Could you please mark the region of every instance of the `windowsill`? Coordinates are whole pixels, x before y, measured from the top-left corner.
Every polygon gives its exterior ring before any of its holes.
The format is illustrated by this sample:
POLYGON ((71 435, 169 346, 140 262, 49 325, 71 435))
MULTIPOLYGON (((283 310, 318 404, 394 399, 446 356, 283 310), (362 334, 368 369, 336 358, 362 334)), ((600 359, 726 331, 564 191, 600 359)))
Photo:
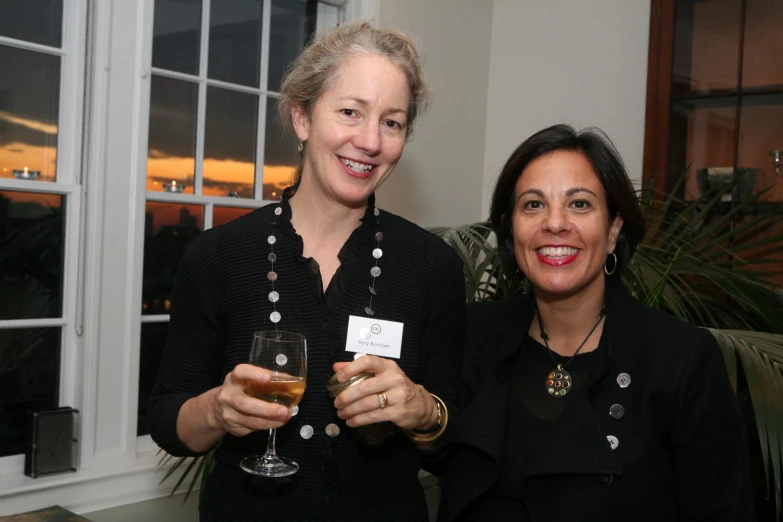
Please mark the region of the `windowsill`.
MULTIPOLYGON (((185 465, 164 483, 159 484, 165 470, 156 468, 160 457, 154 449, 150 451, 138 452, 136 458, 120 460, 106 460, 76 472, 33 479, 20 473, 0 476, 0 517, 30 511, 52 505, 59 505, 76 513, 82 514, 171 495, 173 487, 185 465)), ((421 470, 419 477, 423 490, 427 490, 437 485, 436 478, 421 470)), ((140 437, 139 447, 147 446, 147 441, 140 437)))
POLYGON ((106 461, 72 472, 37 478, 32 478, 20 473, 0 476, 0 500, 15 495, 87 482, 126 475, 153 471, 157 470, 158 457, 155 450, 139 453, 132 459, 106 461))
MULTIPOLYGON (((0 500, 15 495, 104 479, 139 473, 145 473, 150 471, 162 473, 156 469, 160 457, 155 450, 138 453, 136 459, 108 461, 72 472, 37 478, 32 478, 22 474, 12 474, 0 476, 0 500)), ((434 477, 425 471, 420 469, 419 479, 425 489, 434 485, 434 477)), ((169 479, 171 484, 176 484, 173 480, 169 479)), ((169 469, 167 465, 164 469, 169 469)))
POLYGON ((92 465, 71 473, 61 474, 35 479, 23 475, 21 471, 0 476, 0 517, 31 511, 53 505, 57 505, 79 514, 121 506, 171 495, 172 490, 185 466, 178 470, 161 485, 161 480, 172 462, 164 468, 158 469, 157 446, 145 452, 140 448, 149 446, 139 439, 140 447, 135 456, 128 458, 104 458, 92 465))

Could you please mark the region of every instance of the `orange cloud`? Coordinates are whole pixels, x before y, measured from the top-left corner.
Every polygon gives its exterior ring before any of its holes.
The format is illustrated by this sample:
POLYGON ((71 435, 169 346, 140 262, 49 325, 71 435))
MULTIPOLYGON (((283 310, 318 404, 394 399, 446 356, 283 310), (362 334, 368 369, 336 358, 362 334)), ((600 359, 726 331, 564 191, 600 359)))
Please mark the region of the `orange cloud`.
POLYGON ((20 170, 27 166, 30 171, 39 171, 41 174, 38 179, 42 181, 56 181, 56 171, 57 151, 56 146, 42 146, 30 145, 18 142, 13 142, 0 147, 0 178, 13 178, 13 170, 20 170))
POLYGON ((58 132, 58 126, 54 124, 48 124, 38 121, 19 117, 6 111, 0 111, 0 120, 7 121, 13 124, 23 126, 29 129, 56 136, 58 132))
MULTIPOLYGON (((233 160, 226 160, 204 159, 204 186, 203 191, 204 195, 227 196, 229 192, 234 191, 245 197, 252 197, 255 172, 255 165, 250 162, 244 162, 233 160)), ((151 191, 163 191, 163 184, 175 181, 179 184, 185 184, 185 193, 193 193, 193 180, 194 162, 192 158, 176 157, 149 157, 147 163, 147 175, 146 190, 151 191)), ((284 165, 264 165, 263 170, 263 182, 265 186, 269 185, 276 186, 278 191, 292 183, 295 167, 284 165)))

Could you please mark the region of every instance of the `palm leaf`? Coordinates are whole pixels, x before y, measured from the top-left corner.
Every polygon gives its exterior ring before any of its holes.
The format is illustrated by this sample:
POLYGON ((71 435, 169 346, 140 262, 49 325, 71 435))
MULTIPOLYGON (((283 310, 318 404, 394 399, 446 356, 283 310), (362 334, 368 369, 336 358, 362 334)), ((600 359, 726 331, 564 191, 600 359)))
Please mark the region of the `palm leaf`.
MULTIPOLYGON (((164 482, 178 470, 188 459, 187 457, 179 457, 174 464, 170 467, 169 467, 167 471, 159 483, 160 485, 164 482)), ((176 491, 179 484, 173 489, 172 494, 176 491)), ((186 468, 186 475, 188 471, 189 473, 190 468, 186 468)))
MULTIPOLYGON (((736 389, 737 359, 747 380, 761 446, 761 452, 767 476, 772 475, 774 484, 779 484, 781 479, 781 466, 783 451, 783 372, 783 335, 737 330, 724 330, 710 329, 723 351, 732 384, 736 389)), ((781 509, 781 490, 774 486, 777 511, 781 509)), ((769 494, 769 484, 766 492, 769 494)))
MULTIPOLYGON (((199 493, 207 477, 214 467, 216 446, 210 452, 198 457, 175 457, 164 453, 158 464, 158 469, 162 471, 174 459, 174 463, 166 470, 165 474, 158 484, 161 484, 167 480, 179 470, 184 464, 188 463, 171 492, 170 496, 177 494, 180 487, 190 475, 190 482, 184 496, 183 503, 185 503, 198 484, 199 493)), ((162 448, 159 452, 163 452, 162 448)))

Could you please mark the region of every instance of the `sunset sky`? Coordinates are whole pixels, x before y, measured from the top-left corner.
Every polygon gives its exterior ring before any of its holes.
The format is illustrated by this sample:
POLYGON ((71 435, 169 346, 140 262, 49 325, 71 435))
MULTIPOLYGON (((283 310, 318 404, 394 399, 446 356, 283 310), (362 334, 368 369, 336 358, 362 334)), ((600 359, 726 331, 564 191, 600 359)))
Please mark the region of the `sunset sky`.
MULTIPOLYGON (((275 97, 266 97, 266 117, 258 118, 258 106, 264 95, 208 86, 205 117, 202 195, 225 197, 234 191, 242 198, 253 198, 258 131, 265 131, 263 178, 263 198, 279 198, 281 189, 291 184, 298 157, 295 140, 283 134, 276 117, 275 97)), ((57 181, 58 142, 60 103, 61 57, 0 45, 0 178, 14 179, 13 170, 38 171, 40 181, 57 181)), ((196 139, 196 115, 198 111, 198 83, 168 78, 153 74, 151 83, 146 191, 160 192, 173 181, 185 186, 185 193, 193 194, 196 139)), ((258 1, 257 10, 248 10, 229 3, 212 3, 208 77, 258 87, 258 70, 247 65, 259 61, 261 5, 258 1)), ((197 65, 201 23, 200 3, 187 8, 184 3, 156 2, 153 54, 154 65, 172 70, 197 65)), ((270 43, 269 88, 276 91, 285 68, 302 48, 314 19, 309 19, 305 2, 272 0, 272 18, 270 43)), ((180 204, 154 205, 155 227, 178 222, 180 204)), ((46 201, 57 205, 60 198, 7 191, 7 196, 19 201, 46 201)), ((215 223, 242 212, 229 209, 212 216, 215 223)), ((48 45, 59 46, 59 34, 51 33, 52 40, 48 45)), ((36 32, 29 28, 20 37, 35 36, 36 32)), ((188 73, 197 74, 197 70, 182 70, 188 73)), ((193 213, 201 213, 196 205, 193 213)))

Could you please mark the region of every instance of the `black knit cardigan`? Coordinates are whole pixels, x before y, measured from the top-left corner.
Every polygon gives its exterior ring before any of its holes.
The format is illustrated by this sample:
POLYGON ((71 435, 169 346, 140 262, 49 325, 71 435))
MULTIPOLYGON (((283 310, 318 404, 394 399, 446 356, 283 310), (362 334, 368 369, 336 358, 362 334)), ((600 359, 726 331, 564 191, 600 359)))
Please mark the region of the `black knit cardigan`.
POLYGON ((340 253, 342 265, 331 284, 339 285, 339 297, 328 304, 314 289, 302 251, 302 240, 290 224, 291 210, 286 197, 281 204, 270 204, 223 226, 206 231, 188 247, 176 277, 168 339, 149 407, 152 438, 172 455, 195 455, 176 436, 176 417, 184 402, 218 385, 236 365, 247 361, 253 332, 275 326, 270 322, 269 237, 275 229, 278 279, 274 285, 281 297, 276 306, 282 317, 278 328, 305 334, 308 345, 308 384, 298 415, 277 432, 277 452, 300 463, 300 472, 284 479, 257 478, 240 471, 238 463, 244 456, 264 453, 267 432, 242 437, 225 436, 217 452, 218 463, 205 485, 201 505, 201 520, 348 521, 427 521, 426 503, 416 473, 438 455, 420 450, 402 432, 380 448, 366 448, 338 416, 324 386, 335 362, 353 360, 353 354, 344 350, 349 315, 366 316, 376 233, 382 231, 381 277, 377 277, 372 307, 377 318, 404 323, 402 353, 398 363, 409 378, 454 407, 458 392, 459 355, 465 306, 462 264, 455 252, 440 239, 404 219, 384 211, 374 216, 373 197, 359 227, 355 230, 340 253), (340 426, 340 435, 334 439, 323 432, 329 422, 340 426), (298 434, 302 426, 311 425, 316 434, 307 441, 298 434))

